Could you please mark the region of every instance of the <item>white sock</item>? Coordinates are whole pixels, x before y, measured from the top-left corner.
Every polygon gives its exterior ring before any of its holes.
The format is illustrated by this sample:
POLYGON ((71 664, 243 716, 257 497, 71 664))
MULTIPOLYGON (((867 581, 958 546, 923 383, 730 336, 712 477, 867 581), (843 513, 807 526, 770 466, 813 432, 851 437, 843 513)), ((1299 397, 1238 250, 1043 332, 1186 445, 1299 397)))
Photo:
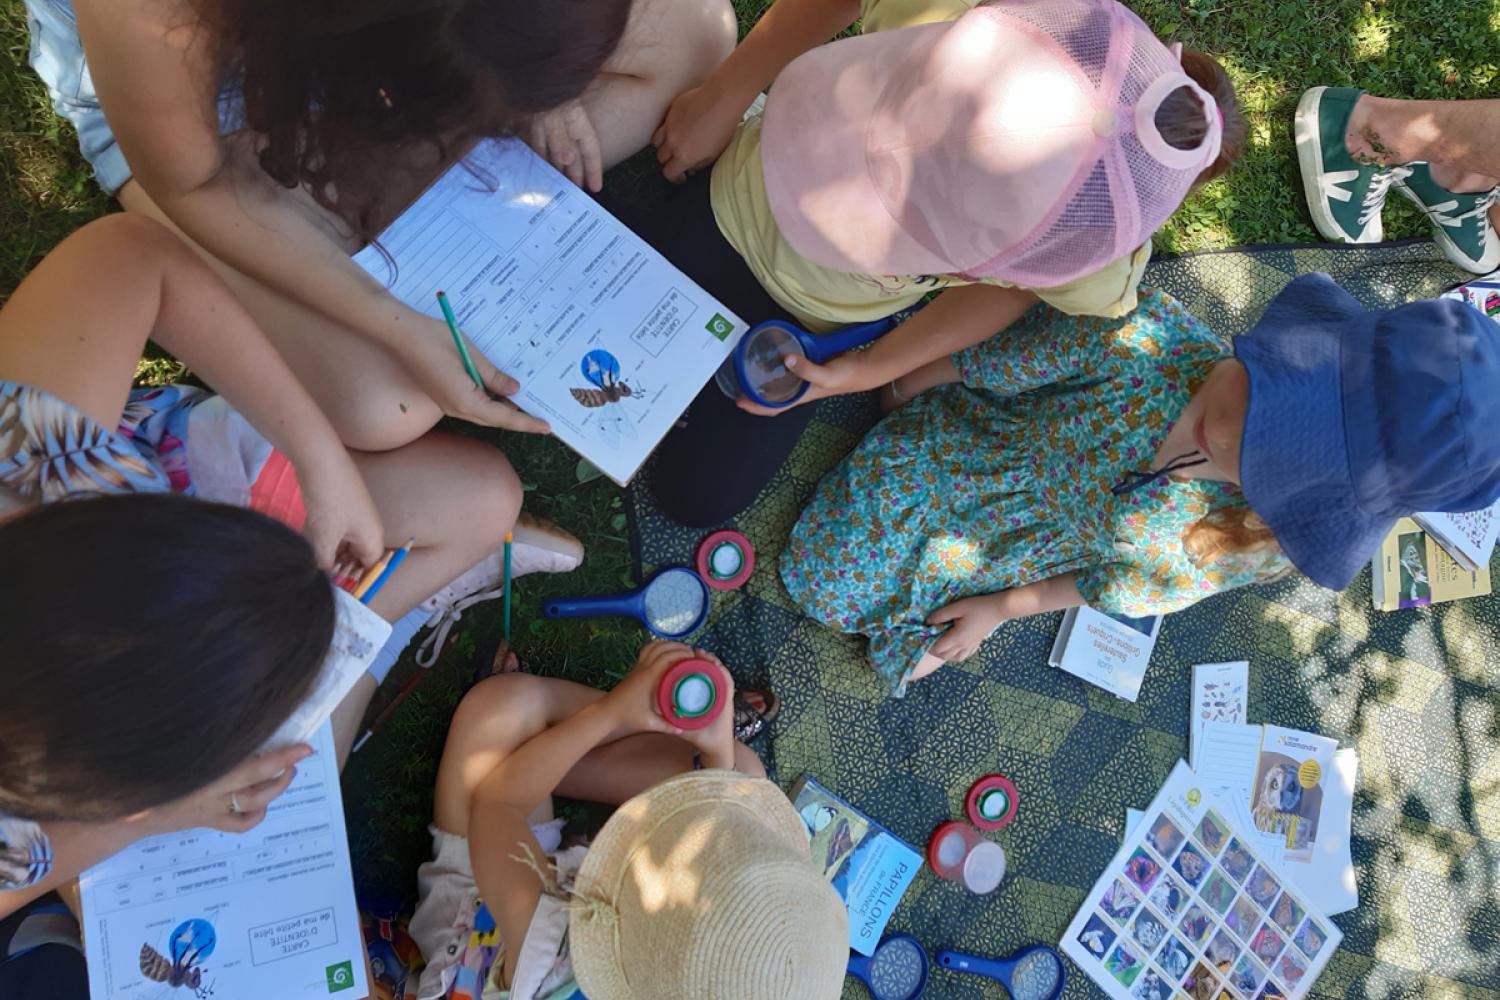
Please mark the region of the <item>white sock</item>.
POLYGON ((368 670, 379 686, 383 682, 417 633, 427 621, 430 614, 417 607, 395 622, 389 640, 377 653, 368 670))

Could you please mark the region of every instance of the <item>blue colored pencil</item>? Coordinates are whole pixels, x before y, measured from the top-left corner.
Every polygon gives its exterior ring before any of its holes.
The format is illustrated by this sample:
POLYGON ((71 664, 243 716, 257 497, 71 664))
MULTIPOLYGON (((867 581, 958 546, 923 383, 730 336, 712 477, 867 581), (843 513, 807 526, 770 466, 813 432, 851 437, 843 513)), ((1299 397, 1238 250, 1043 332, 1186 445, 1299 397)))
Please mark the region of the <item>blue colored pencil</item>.
POLYGON ((414 543, 414 538, 409 538, 406 544, 400 549, 395 551, 384 569, 364 593, 360 599, 362 603, 368 605, 393 574, 396 569, 409 553, 414 543))

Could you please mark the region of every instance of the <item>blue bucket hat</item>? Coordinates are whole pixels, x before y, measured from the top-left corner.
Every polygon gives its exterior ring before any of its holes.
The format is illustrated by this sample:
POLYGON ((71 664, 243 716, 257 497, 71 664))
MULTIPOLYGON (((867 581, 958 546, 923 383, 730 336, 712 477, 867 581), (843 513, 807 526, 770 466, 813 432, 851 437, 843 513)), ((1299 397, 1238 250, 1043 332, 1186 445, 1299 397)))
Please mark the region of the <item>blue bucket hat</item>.
POLYGON ((1250 388, 1240 458, 1241 488, 1250 506, 1266 520, 1292 564, 1318 584, 1338 591, 1347 586, 1373 555, 1398 518, 1422 511, 1467 512, 1490 506, 1500 494, 1500 327, 1465 303, 1451 300, 1421 301, 1386 311, 1368 311, 1324 273, 1298 277, 1273 301, 1255 328, 1234 340, 1235 355, 1247 369, 1250 388))

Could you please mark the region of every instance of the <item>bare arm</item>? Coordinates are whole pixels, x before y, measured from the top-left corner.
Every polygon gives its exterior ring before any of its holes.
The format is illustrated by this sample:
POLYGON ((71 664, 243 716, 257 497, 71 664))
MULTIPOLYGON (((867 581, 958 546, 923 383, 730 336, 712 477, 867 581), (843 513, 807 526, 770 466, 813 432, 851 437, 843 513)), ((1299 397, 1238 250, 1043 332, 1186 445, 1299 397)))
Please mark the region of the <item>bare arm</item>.
POLYGON ((932 613, 926 620, 929 625, 952 623, 928 651, 934 656, 949 661, 963 660, 973 655, 986 637, 1005 621, 1083 605, 1085 601, 1077 589, 1074 574, 1068 573, 1020 587, 956 601, 932 613))
POLYGON ((310 748, 300 744, 248 760, 217 781, 177 802, 111 823, 94 824, 51 822, 42 825, 53 846, 54 867, 48 876, 24 890, 0 891, 0 918, 6 917, 31 901, 78 878, 83 872, 142 838, 204 826, 232 833, 246 832, 262 822, 269 803, 282 793, 295 777, 295 764, 310 754, 310 748), (229 812, 231 793, 241 808, 241 812, 229 812))
POLYGON ((666 178, 680 182, 688 171, 697 170, 716 159, 728 144, 744 112, 790 61, 849 27, 860 15, 860 0, 778 0, 761 17, 744 40, 703 85, 678 95, 653 138, 666 178))
MULTIPOLYGON (((448 413, 478 422, 527 430, 545 430, 545 425, 477 391, 454 359, 445 326, 406 307, 351 261, 337 231, 243 157, 232 156, 219 134, 217 77, 210 38, 184 0, 76 0, 75 11, 94 82, 114 133, 142 188, 180 229, 216 257, 330 319, 360 332, 408 363, 418 381, 448 413)), ((515 382, 499 374, 476 353, 475 359, 491 390, 503 394, 515 391, 515 382)))
MULTIPOLYGON (((1029 290, 982 284, 972 284, 950 288, 937 295, 932 302, 866 350, 848 352, 818 366, 804 358, 787 358, 789 368, 812 384, 798 405, 828 396, 872 390, 986 340, 1010 326, 1040 300, 1029 290)), ((773 416, 784 410, 764 408, 741 398, 739 405, 748 411, 773 416)))
POLYGON ((116 427, 126 401, 135 366, 147 338, 155 339, 228 399, 296 467, 309 509, 309 535, 325 565, 331 564, 335 548, 347 540, 355 556, 367 564, 380 557, 380 521, 356 468, 330 424, 231 293, 201 259, 161 225, 141 217, 116 214, 90 224, 64 241, 31 273, 0 312, 0 375, 50 392, 82 410, 105 427, 116 427))
POLYGON ((500 760, 477 787, 471 803, 467 833, 470 857, 479 890, 496 921, 502 941, 506 942, 505 983, 510 983, 525 935, 541 895, 542 883, 526 860, 528 853, 535 864, 542 864, 542 852, 528 824, 528 816, 548 798, 579 761, 593 749, 631 732, 677 733, 653 708, 655 686, 668 668, 691 651, 676 643, 656 643, 646 647, 633 671, 608 695, 590 703, 561 722, 538 733, 500 760))

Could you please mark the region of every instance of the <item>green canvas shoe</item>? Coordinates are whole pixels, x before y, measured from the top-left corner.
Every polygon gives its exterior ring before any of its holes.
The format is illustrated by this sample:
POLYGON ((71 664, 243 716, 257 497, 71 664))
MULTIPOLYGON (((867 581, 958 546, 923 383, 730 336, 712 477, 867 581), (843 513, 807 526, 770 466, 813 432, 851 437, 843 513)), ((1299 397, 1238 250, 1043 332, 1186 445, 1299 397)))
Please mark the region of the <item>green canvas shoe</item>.
POLYGON ((1385 167, 1361 163, 1352 157, 1345 144, 1346 128, 1356 102, 1364 92, 1355 88, 1316 87, 1306 91, 1299 102, 1295 118, 1294 133, 1305 193, 1314 225, 1326 240, 1350 243, 1377 243, 1383 239, 1382 209, 1391 186, 1410 174, 1409 166, 1385 167))
POLYGON ((1417 162, 1408 176, 1398 183, 1398 189, 1425 213, 1433 227, 1433 238, 1452 263, 1473 273, 1486 274, 1500 268, 1500 242, 1488 215, 1490 207, 1500 198, 1500 187, 1478 193, 1454 193, 1440 186, 1432 179, 1429 165, 1417 162))

